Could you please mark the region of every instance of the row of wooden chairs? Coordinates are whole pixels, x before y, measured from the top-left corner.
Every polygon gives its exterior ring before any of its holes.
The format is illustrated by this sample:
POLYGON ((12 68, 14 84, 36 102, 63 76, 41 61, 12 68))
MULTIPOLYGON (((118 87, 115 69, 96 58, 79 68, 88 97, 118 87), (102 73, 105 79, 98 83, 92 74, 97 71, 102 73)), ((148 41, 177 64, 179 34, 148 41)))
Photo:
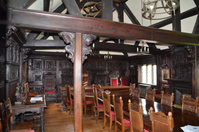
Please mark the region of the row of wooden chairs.
MULTIPOLYGON (((109 121, 109 128, 111 131, 113 121, 115 121, 115 131, 117 131, 117 128, 120 127, 122 131, 123 132, 130 129, 131 132, 148 132, 148 131, 144 129, 143 118, 143 112, 142 105, 140 102, 139 104, 135 103, 132 104, 130 99, 128 102, 129 113, 130 121, 129 120, 124 118, 123 109, 123 102, 122 97, 115 97, 114 93, 113 96, 114 110, 115 111, 111 110, 110 97, 110 91, 102 91, 102 94, 104 106, 104 127, 105 125, 108 117, 109 121)), ((163 129, 169 131, 167 132, 172 132, 174 126, 172 114, 170 111, 168 114, 168 116, 161 112, 154 113, 153 110, 152 106, 150 109, 150 118, 152 122, 152 132, 158 132, 163 129)))
MULTIPOLYGON (((199 113, 199 97, 198 97, 195 99, 191 97, 186 95, 182 95, 182 111, 188 111, 192 112, 199 113)), ((174 97, 174 93, 169 94, 164 92, 165 91, 161 91, 161 103, 162 105, 166 105, 172 107, 173 105, 174 97)), ((146 92, 145 97, 146 100, 154 102, 155 100, 156 90, 154 89, 146 88, 146 92)), ((133 99, 137 99, 135 98, 139 99, 140 97, 141 89, 139 88, 135 88, 135 84, 133 84, 130 88, 130 94, 132 98, 133 99)))
MULTIPOLYGON (((70 110, 70 114, 73 110, 74 100, 72 97, 71 87, 67 85, 63 87, 62 86, 60 87, 61 91, 61 98, 63 103, 66 108, 67 106, 67 110, 70 110)), ((83 102, 84 114, 86 115, 88 105, 89 106, 91 106, 92 108, 93 102, 93 98, 89 99, 90 100, 86 99, 86 96, 85 87, 82 87, 82 98, 83 102)))

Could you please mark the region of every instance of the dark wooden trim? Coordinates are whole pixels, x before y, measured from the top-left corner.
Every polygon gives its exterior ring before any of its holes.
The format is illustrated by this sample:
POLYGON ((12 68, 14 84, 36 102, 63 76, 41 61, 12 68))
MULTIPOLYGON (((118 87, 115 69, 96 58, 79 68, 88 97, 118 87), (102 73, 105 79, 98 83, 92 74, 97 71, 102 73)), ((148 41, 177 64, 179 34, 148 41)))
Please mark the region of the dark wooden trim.
POLYGON ((141 40, 139 39, 150 40, 160 42, 168 44, 185 45, 198 45, 199 39, 199 35, 186 33, 182 33, 170 31, 165 30, 157 29, 130 24, 107 21, 94 18, 89 18, 77 17, 68 15, 52 13, 47 12, 27 10, 9 9, 9 24, 11 24, 18 27, 25 28, 55 32, 65 31, 74 32, 78 32, 97 35, 99 36, 103 36, 110 37, 110 38, 136 40, 134 39, 141 40))
POLYGON ((31 48, 38 49, 36 48, 42 49, 40 48, 44 49, 47 48, 45 49, 58 48, 63 49, 66 45, 63 40, 31 40, 33 41, 28 41, 27 43, 22 46, 25 48, 31 48))
POLYGON ((33 4, 36 0, 11 0, 8 2, 8 6, 14 8, 21 9, 25 8, 23 9, 26 9, 33 4))
MULTIPOLYGON (((198 14, 198 10, 196 6, 195 8, 193 8, 184 12, 180 14, 180 18, 181 20, 187 18, 198 14)), ((159 28, 160 28, 167 25, 172 23, 172 17, 171 17, 167 19, 157 23, 151 25, 148 27, 159 28)))
POLYGON ((124 9, 124 11, 127 15, 133 24, 142 25, 140 23, 135 16, 131 11, 128 6, 124 3, 123 5, 124 9))
POLYGON ((63 0, 65 7, 67 7, 69 14, 76 16, 82 16, 82 15, 78 6, 75 0, 63 0))
POLYGON ((50 4, 50 0, 43 0, 43 10, 48 12, 49 10, 50 4))
POLYGON ((108 20, 112 21, 113 17, 113 0, 102 0, 103 7, 102 10, 102 19, 107 20, 108 20))
MULTIPOLYGON (((41 32, 36 31, 38 32, 34 31, 35 32, 31 31, 27 36, 27 41, 33 40, 38 37, 38 36, 41 32)), ((57 13, 61 13, 65 8, 64 4, 62 3, 59 7, 54 10, 53 12, 57 13)))
MULTIPOLYGON (((181 25, 180 12, 180 5, 175 11, 175 15, 173 11, 173 21, 172 25, 173 27, 173 31, 181 32, 181 25)), ((180 3, 180 0, 179 1, 180 3)))
POLYGON ((198 0, 194 0, 195 3, 198 9, 199 12, 199 1, 198 0))
POLYGON ((199 34, 199 13, 196 20, 193 30, 193 32, 191 33, 198 34, 199 34))
POLYGON ((82 87, 81 89, 82 85, 82 34, 80 33, 76 33, 75 42, 75 47, 74 56, 75 54, 74 63, 74 94, 74 113, 75 127, 75 132, 82 132, 83 130, 83 125, 82 108, 82 87))
POLYGON ((96 43, 95 44, 94 48, 95 50, 108 51, 122 52, 126 51, 128 53, 136 53, 137 51, 137 47, 133 45, 122 44, 110 43, 106 43, 98 42, 96 43))

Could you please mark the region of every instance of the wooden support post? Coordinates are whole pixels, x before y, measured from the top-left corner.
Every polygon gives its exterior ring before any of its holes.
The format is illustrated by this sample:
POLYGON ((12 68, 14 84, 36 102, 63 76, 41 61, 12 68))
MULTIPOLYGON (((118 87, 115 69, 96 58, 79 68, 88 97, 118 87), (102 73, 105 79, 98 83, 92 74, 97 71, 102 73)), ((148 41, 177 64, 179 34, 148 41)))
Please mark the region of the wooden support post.
POLYGON ((194 49, 194 54, 195 58, 192 70, 192 95, 195 97, 199 96, 199 47, 195 46, 194 49))
POLYGON ((74 56, 75 54, 74 61, 74 108, 75 124, 75 132, 81 132, 83 131, 83 127, 82 112, 82 81, 82 34, 80 33, 76 33, 75 36, 75 49, 74 56))

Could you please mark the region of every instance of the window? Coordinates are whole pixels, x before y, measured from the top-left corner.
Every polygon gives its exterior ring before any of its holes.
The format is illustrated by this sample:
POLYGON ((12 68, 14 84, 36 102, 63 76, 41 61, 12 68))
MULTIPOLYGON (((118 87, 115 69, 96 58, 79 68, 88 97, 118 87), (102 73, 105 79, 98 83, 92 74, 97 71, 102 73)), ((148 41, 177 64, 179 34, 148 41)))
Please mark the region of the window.
POLYGON ((155 65, 150 64, 148 65, 144 64, 146 65, 140 65, 138 68, 138 82, 141 83, 156 85, 157 85, 157 66, 155 65))

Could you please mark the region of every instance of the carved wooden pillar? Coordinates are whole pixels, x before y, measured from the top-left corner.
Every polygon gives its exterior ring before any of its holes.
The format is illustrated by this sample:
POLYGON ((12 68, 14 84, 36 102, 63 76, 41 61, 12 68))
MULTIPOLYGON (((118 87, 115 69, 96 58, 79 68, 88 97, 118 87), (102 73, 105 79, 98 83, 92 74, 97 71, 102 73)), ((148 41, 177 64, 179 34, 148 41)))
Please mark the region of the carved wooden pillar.
POLYGON ((75 36, 75 44, 74 61, 74 92, 74 108, 75 124, 75 132, 81 132, 83 131, 83 127, 82 112, 82 81, 82 34, 80 33, 76 33, 75 36))
POLYGON ((83 111, 82 106, 82 65, 84 60, 88 58, 87 57, 86 55, 90 54, 91 50, 91 46, 90 48, 89 46, 94 39, 96 39, 96 36, 90 34, 86 34, 76 33, 65 32, 61 32, 60 31, 59 36, 62 37, 65 42, 69 44, 69 45, 66 46, 65 49, 68 54, 66 55, 73 63, 74 61, 74 74, 73 72, 74 78, 74 108, 75 128, 75 132, 82 132, 83 130, 82 109, 83 111))
POLYGON ((194 61, 195 63, 193 65, 193 71, 192 74, 193 72, 192 77, 193 75, 192 79, 193 77, 192 82, 192 92, 194 97, 199 96, 199 47, 197 46, 195 46, 194 49, 194 54, 195 60, 194 61))

